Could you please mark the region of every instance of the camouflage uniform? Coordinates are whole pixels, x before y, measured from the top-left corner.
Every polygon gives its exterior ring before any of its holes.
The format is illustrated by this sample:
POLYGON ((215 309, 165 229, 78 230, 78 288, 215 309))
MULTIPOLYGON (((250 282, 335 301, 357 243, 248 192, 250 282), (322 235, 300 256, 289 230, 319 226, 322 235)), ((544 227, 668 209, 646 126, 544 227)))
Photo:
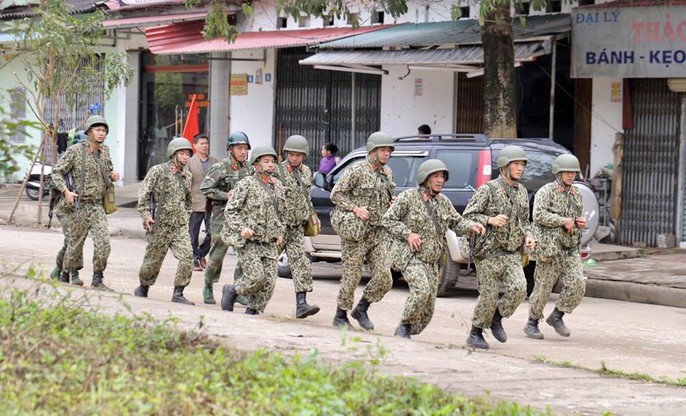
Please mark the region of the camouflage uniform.
POLYGON ((277 276, 278 266, 278 250, 275 241, 284 235, 285 227, 280 218, 280 212, 284 211, 285 199, 285 190, 279 181, 275 179, 269 184, 263 183, 259 176, 252 176, 239 181, 232 196, 226 205, 225 212, 226 223, 222 229, 221 236, 225 243, 234 247, 244 271, 244 277, 235 283, 235 292, 247 298, 247 308, 262 313, 272 296, 277 276), (254 233, 253 237, 245 241, 240 234, 244 228, 250 228, 254 233))
POLYGON ((107 219, 103 206, 103 199, 107 187, 111 185, 111 179, 104 175, 113 171, 113 164, 111 160, 109 147, 103 144, 99 150, 92 150, 88 143, 71 145, 52 170, 52 178, 56 187, 63 195, 67 188, 65 176, 71 172, 77 190, 79 207, 75 212, 70 225, 70 241, 64 256, 63 271, 70 272, 78 270, 83 264, 82 256, 85 240, 90 231, 94 246, 93 263, 94 281, 96 276, 102 277, 111 250, 107 219), (83 167, 83 150, 86 145, 85 170, 83 167), (84 178, 82 174, 82 169, 86 173, 84 178))
POLYGON ((304 222, 312 211, 310 196, 310 189, 312 185, 312 172, 309 167, 303 164, 296 168, 292 168, 287 160, 280 163, 275 171, 275 176, 281 181, 285 188, 285 205, 280 217, 286 227, 284 237, 283 248, 287 255, 292 274, 295 292, 309 292, 313 291, 311 264, 305 255, 304 244, 304 222))
POLYGON ((362 278, 362 269, 365 257, 373 275, 364 289, 363 298, 370 302, 379 302, 392 287, 391 273, 387 263, 388 239, 386 231, 381 225, 381 219, 389 206, 395 187, 392 177, 392 170, 387 166, 383 166, 380 170, 372 171, 374 167, 369 158, 365 161, 358 162, 346 170, 331 192, 331 201, 337 206, 332 213, 332 221, 335 215, 354 215, 351 211, 357 206, 366 207, 369 212, 368 221, 354 220, 346 223, 344 227, 358 227, 362 229, 361 238, 355 241, 342 238, 342 274, 337 302, 339 308, 343 310, 352 310, 354 301, 354 293, 362 278))
MULTIPOLYGON (((63 267, 65 254, 70 240, 70 224, 74 216, 74 207, 67 204, 67 203, 63 196, 57 196, 59 199, 53 211, 61 225, 64 237, 63 244, 56 257, 56 269, 50 274, 54 279, 58 279, 62 271, 63 267)), ((71 277, 72 283, 76 284, 80 281, 78 273, 83 267, 83 254, 81 251, 77 264, 77 270, 71 271, 71 277)))
POLYGON ((562 279, 563 288, 556 303, 557 310, 566 313, 571 313, 582 301, 585 291, 585 283, 583 279, 583 268, 579 253, 579 243, 581 236, 581 231, 576 227, 571 235, 567 233, 564 224, 565 218, 577 218, 582 216, 583 208, 581 195, 573 185, 568 187, 560 180, 546 184, 538 191, 535 198, 533 216, 534 222, 533 229, 537 242, 537 246, 533 253, 536 260, 536 266, 534 274, 535 286, 530 298, 530 317, 539 320, 543 318, 543 311, 554 286, 558 278, 562 279))
POLYGON ((462 214, 466 218, 480 223, 486 227, 486 235, 477 238, 474 253, 479 295, 472 322, 475 328, 489 328, 494 315, 498 310, 502 317, 510 317, 526 296, 526 281, 521 262, 521 249, 527 237, 531 237, 529 217, 528 192, 522 184, 516 183, 510 187, 502 176, 478 188, 462 214), (500 214, 507 215, 508 219, 505 225, 501 227, 487 225, 488 218, 500 214), (504 286, 505 294, 498 300, 500 283, 504 286))
POLYGON ((189 233, 185 232, 192 208, 191 185, 192 178, 189 170, 185 169, 176 174, 171 172, 172 163, 166 162, 152 167, 148 172, 138 193, 138 210, 144 222, 151 217, 151 194, 155 204, 153 232, 147 231, 146 236, 147 244, 143 263, 139 272, 139 278, 142 286, 153 286, 158 276, 161 266, 168 250, 171 249, 173 255, 179 261, 174 282, 174 287, 187 287, 191 280, 193 264, 193 254, 189 233))
MULTIPOLYGON (((200 192, 212 201, 211 231, 212 239, 211 247, 208 255, 207 264, 204 276, 206 285, 211 285, 218 282, 223 267, 223 263, 228 247, 221 237, 221 233, 225 220, 224 213, 228 198, 228 192, 235 188, 238 181, 254 174, 254 168, 245 162, 241 163, 235 162, 230 157, 212 166, 200 186, 200 192)), ((243 274, 239 261, 234 272, 234 281, 239 281, 243 274)))
POLYGON ((474 223, 461 217, 452 204, 444 195, 438 194, 425 203, 421 190, 411 189, 401 193, 382 218, 382 224, 393 237, 389 250, 389 260, 393 269, 401 271, 410 288, 410 295, 406 301, 401 323, 411 324, 411 334, 418 334, 427 327, 433 315, 438 284, 438 264, 446 246, 445 232, 450 229, 459 235, 468 234, 474 223), (407 239, 411 232, 419 234, 422 242, 421 248, 415 252, 411 251, 407 239), (432 214, 428 211, 427 204, 431 207, 432 214))

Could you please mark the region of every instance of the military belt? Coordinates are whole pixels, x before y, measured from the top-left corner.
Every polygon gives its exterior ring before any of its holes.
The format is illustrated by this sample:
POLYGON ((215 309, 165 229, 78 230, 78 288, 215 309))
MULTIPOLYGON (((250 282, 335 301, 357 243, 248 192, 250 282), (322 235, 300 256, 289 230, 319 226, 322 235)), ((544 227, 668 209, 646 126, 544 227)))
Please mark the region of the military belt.
POLYGON ((496 257, 514 254, 518 252, 517 250, 513 251, 508 251, 504 250, 500 249, 502 250, 496 250, 484 256, 479 257, 479 260, 484 260, 496 257))

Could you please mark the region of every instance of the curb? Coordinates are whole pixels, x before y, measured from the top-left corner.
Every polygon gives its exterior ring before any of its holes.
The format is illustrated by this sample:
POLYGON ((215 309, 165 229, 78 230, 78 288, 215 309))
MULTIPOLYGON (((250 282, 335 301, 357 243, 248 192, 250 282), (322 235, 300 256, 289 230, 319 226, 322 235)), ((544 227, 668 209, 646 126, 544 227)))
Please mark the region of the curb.
POLYGON ((633 283, 602 280, 595 280, 590 278, 586 280, 586 289, 585 296, 623 301, 652 304, 656 305, 686 308, 686 292, 682 289, 633 283))

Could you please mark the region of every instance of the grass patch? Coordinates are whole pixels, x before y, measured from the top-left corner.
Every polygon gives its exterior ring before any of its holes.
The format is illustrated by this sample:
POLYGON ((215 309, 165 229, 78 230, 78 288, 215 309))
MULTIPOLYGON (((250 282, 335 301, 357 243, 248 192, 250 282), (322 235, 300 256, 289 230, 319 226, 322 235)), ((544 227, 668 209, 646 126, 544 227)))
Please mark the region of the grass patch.
POLYGON ((598 374, 605 377, 627 379, 661 384, 669 386, 686 387, 686 378, 681 378, 675 379, 664 376, 657 378, 647 374, 638 372, 629 373, 622 370, 612 369, 608 368, 603 360, 601 363, 601 367, 596 369, 586 367, 567 361, 556 361, 550 360, 545 357, 536 355, 532 358, 537 362, 557 367, 572 368, 588 371, 598 374))
POLYGON ((55 291, 37 289, 30 292, 7 288, 0 295, 0 415, 44 414, 161 415, 249 414, 254 415, 390 415, 527 415, 550 414, 509 402, 494 403, 486 397, 471 399, 449 394, 433 386, 404 378, 386 377, 377 373, 377 366, 383 358, 383 350, 371 353, 367 358, 340 366, 323 363, 315 350, 307 356, 286 356, 262 350, 249 354, 242 354, 227 348, 202 333, 176 330, 174 319, 159 323, 150 316, 112 318, 81 308, 81 301, 55 291))

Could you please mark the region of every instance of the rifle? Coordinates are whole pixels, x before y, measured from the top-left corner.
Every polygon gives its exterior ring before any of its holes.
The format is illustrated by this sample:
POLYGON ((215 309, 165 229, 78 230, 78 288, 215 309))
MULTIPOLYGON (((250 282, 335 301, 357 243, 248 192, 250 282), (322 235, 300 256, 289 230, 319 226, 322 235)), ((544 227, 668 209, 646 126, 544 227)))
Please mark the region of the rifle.
MULTIPOLYGON (((68 173, 65 177, 65 181, 67 186, 67 188, 70 192, 77 193, 72 173, 68 173)), ((75 197, 74 202, 76 212, 78 213, 79 209, 79 197, 75 197)))
MULTIPOLYGON (((155 218, 155 202, 152 192, 149 197, 150 201, 150 210, 149 208, 151 218, 152 218, 154 222, 155 218)), ((150 233, 154 235, 154 224, 153 222, 150 226, 150 233)))

